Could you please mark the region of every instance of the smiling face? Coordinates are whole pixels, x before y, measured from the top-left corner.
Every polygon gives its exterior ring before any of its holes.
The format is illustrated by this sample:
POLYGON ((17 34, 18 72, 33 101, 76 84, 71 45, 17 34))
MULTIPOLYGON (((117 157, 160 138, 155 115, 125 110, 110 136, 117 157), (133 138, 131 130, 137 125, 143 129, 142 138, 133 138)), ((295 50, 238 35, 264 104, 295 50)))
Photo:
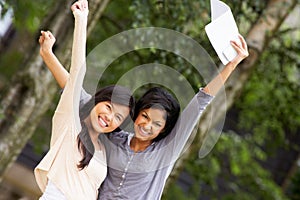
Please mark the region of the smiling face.
POLYGON ((97 133, 106 133, 111 132, 120 126, 128 115, 129 115, 129 110, 128 106, 124 106, 119 104, 112 103, 108 101, 104 101, 97 104, 96 104, 94 108, 91 110, 90 115, 90 119, 92 127, 97 133))
POLYGON ((138 140, 143 141, 147 141, 152 142, 152 140, 158 136, 160 132, 164 129, 166 122, 166 111, 164 110, 159 109, 155 108, 148 108, 150 109, 145 109, 139 112, 139 113, 134 123, 135 136, 138 140))

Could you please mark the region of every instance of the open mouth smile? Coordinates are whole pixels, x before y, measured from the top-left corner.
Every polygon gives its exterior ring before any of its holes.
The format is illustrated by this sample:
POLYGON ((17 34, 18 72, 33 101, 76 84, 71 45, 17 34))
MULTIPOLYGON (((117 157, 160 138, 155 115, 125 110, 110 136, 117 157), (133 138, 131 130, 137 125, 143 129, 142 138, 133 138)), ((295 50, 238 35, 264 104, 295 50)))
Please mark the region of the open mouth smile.
POLYGON ((143 128, 144 127, 139 126, 138 128, 141 135, 145 137, 149 136, 152 134, 143 128))
POLYGON ((98 118, 98 122, 101 127, 108 127, 108 124, 99 116, 98 118))

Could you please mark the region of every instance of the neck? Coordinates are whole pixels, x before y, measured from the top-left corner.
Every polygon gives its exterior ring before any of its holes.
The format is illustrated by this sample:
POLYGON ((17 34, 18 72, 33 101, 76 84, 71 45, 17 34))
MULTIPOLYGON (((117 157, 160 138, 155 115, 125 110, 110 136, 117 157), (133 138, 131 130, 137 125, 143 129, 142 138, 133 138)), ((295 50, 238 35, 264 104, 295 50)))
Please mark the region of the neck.
POLYGON ((152 141, 144 141, 137 139, 139 138, 133 137, 131 141, 130 142, 130 146, 131 150, 135 151, 133 152, 143 151, 149 146, 151 145, 152 141))
POLYGON ((100 145, 99 147, 98 139, 99 133, 98 133, 95 131, 94 130, 92 127, 91 122, 89 119, 89 117, 87 117, 84 121, 87 127, 88 131, 88 133, 94 146, 95 150, 100 150, 100 145))

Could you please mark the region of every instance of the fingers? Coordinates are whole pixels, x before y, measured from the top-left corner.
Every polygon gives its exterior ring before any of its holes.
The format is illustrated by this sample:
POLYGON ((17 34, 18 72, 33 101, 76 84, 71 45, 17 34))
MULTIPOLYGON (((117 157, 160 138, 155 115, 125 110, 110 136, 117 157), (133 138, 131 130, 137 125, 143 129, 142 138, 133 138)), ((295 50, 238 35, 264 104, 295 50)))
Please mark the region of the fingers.
POLYGON ((244 38, 239 33, 238 38, 237 40, 232 40, 231 43, 234 47, 239 49, 247 51, 246 50, 248 49, 247 44, 244 38))
POLYGON ((55 39, 55 38, 51 32, 49 31, 43 31, 42 29, 41 34, 41 36, 39 36, 45 39, 55 39))
POLYGON ((245 40, 242 35, 241 36, 239 33, 238 38, 239 39, 231 41, 231 44, 238 54, 238 57, 243 58, 243 59, 249 55, 247 44, 245 40))
POLYGON ((45 43, 45 41, 51 41, 49 42, 54 43, 56 40, 52 33, 49 31, 43 31, 42 29, 41 34, 38 41, 39 41, 40 45, 41 44, 45 43))
POLYGON ((44 41, 44 37, 42 36, 40 36, 38 41, 41 45, 44 41))
POLYGON ((51 32, 49 31, 47 31, 47 34, 46 34, 49 39, 55 39, 55 38, 51 32))
POLYGON ((74 3, 71 7, 71 9, 73 12, 77 10, 83 11, 88 8, 88 4, 87 0, 78 0, 78 1, 74 3))
POLYGON ((41 44, 44 42, 45 38, 44 31, 41 31, 41 34, 38 41, 39 41, 40 45, 41 44))
POLYGON ((247 47, 248 49, 247 44, 244 38, 241 34, 238 35, 240 42, 241 40, 242 47, 243 49, 247 49, 247 47))
POLYGON ((83 9, 89 8, 88 7, 88 1, 86 0, 79 0, 82 1, 82 5, 83 9))
POLYGON ((241 43, 236 40, 233 40, 232 39, 231 44, 237 52, 238 51, 241 49, 241 43))

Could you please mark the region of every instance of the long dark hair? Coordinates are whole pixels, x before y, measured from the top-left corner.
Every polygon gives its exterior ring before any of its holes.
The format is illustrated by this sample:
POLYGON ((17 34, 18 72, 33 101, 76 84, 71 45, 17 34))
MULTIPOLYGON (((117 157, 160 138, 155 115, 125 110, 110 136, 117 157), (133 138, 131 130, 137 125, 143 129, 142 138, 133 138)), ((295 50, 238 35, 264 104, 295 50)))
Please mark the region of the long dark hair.
MULTIPOLYGON (((83 156, 82 160, 79 161, 78 168, 82 169, 88 165, 90 161, 93 156, 95 149, 89 134, 88 129, 84 121, 89 115, 94 106, 100 102, 109 101, 112 103, 120 104, 121 105, 128 106, 130 110, 129 116, 126 118, 122 124, 122 126, 130 121, 133 117, 135 101, 130 90, 128 88, 116 85, 111 85, 105 87, 101 89, 80 109, 79 113, 82 129, 77 138, 78 142, 78 149, 82 152, 83 156)), ((112 132, 121 130, 120 129, 119 127, 112 132)))
POLYGON ((167 114, 166 119, 166 123, 164 129, 159 134, 156 138, 153 139, 153 141, 158 141, 162 139, 168 135, 171 131, 175 125, 178 119, 180 111, 180 106, 178 102, 174 97, 172 97, 174 96, 164 89, 159 87, 154 87, 150 89, 138 100, 135 107, 134 118, 134 122, 141 110, 152 108, 156 108, 161 110, 165 110, 167 114))

